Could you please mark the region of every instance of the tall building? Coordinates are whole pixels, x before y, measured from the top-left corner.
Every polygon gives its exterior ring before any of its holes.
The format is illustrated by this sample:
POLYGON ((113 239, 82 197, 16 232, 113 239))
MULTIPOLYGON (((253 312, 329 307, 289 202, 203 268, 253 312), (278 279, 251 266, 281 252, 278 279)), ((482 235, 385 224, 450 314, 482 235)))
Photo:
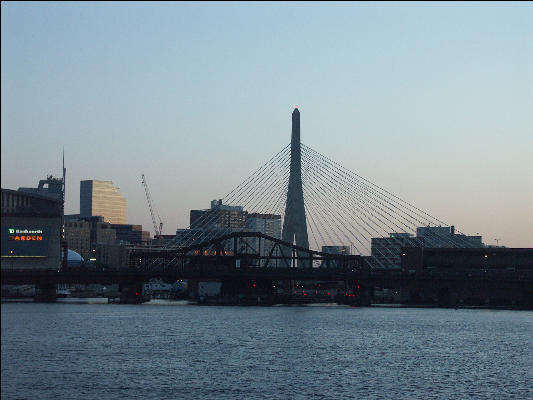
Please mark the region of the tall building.
POLYGON ((246 226, 246 220, 247 212, 243 210, 243 206, 232 206, 222 204, 222 200, 213 200, 211 203, 211 208, 206 210, 190 210, 190 229, 199 229, 213 231, 219 230, 228 233, 234 231, 242 231, 246 226))
POLYGON ((281 239, 281 215, 271 214, 249 213, 247 217, 246 224, 247 231, 252 232, 260 232, 266 235, 274 237, 274 238, 281 239))
MULTIPOLYGON (((246 220, 246 229, 250 232, 259 232, 277 239, 281 239, 281 215, 271 214, 249 213, 246 220)), ((262 241, 262 245, 261 247, 259 238, 250 238, 249 240, 250 246, 258 251, 261 256, 267 256, 271 253, 274 243, 270 241, 262 241)), ((266 265, 266 260, 262 260, 261 265, 262 266, 266 265)), ((269 265, 273 265, 271 261, 269 265)))
POLYGON ((111 181, 85 180, 80 182, 80 217, 102 216, 105 222, 113 224, 126 224, 126 200, 118 191, 111 181))

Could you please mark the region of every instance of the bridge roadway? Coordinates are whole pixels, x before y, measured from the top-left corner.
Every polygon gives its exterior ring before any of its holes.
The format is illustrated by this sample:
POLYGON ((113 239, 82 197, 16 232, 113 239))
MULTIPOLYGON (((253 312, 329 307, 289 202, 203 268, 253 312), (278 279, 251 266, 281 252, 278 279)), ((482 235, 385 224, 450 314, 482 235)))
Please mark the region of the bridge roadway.
POLYGON ((209 280, 217 280, 221 281, 235 279, 250 280, 341 281, 349 281, 370 287, 372 286, 389 287, 416 286, 429 284, 438 285, 475 285, 484 284, 496 287, 511 286, 528 288, 533 291, 533 271, 478 270, 436 271, 419 274, 404 274, 399 271, 389 270, 363 270, 340 268, 283 268, 237 267, 225 265, 200 265, 195 264, 182 267, 162 268, 147 270, 126 268, 118 270, 109 270, 90 268, 69 268, 58 270, 40 270, 2 269, 1 276, 1 284, 127 284, 132 282, 143 283, 147 282, 151 279, 158 278, 166 282, 174 282, 180 279, 209 280))
POLYGON ((279 268, 237 267, 220 264, 203 265, 194 264, 179 268, 174 267, 146 270, 133 268, 120 270, 102 270, 83 268, 69 268, 62 270, 15 270, 3 269, 1 273, 2 284, 34 284, 43 288, 45 298, 54 299, 55 284, 119 284, 127 289, 128 296, 134 299, 143 284, 154 278, 159 278, 167 282, 174 282, 179 279, 199 280, 203 281, 212 280, 220 281, 229 288, 250 288, 250 282, 257 282, 256 293, 269 295, 275 281, 343 281, 345 290, 349 291, 358 286, 358 292, 370 300, 373 296, 374 287, 399 289, 404 298, 436 301, 443 306, 454 306, 470 299, 482 299, 485 303, 508 304, 527 309, 533 309, 533 271, 477 270, 444 271, 419 274, 403 274, 398 271, 369 271, 340 268, 279 268))

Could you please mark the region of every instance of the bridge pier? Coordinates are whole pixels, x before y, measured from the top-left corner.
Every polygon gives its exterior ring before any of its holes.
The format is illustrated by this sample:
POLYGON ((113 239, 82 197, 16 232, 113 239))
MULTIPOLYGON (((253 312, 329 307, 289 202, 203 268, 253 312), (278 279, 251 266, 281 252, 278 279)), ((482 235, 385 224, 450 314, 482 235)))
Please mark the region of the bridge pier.
POLYGON ((148 301, 145 297, 142 292, 143 288, 143 284, 139 282, 131 282, 121 290, 120 304, 138 304, 148 301))
POLYGON ((35 286, 35 293, 34 302, 56 302, 57 297, 56 290, 56 283, 46 283, 44 284, 39 284, 35 286))

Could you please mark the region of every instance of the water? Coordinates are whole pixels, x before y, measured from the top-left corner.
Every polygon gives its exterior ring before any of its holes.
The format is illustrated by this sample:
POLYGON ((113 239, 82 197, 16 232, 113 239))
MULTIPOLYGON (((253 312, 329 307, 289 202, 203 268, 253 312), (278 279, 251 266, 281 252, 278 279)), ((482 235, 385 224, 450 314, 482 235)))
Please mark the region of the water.
POLYGON ((224 399, 533 399, 533 312, 476 310, 355 308, 341 306, 299 307, 207 307, 180 305, 48 304, 2 304, 2 399, 224 399))

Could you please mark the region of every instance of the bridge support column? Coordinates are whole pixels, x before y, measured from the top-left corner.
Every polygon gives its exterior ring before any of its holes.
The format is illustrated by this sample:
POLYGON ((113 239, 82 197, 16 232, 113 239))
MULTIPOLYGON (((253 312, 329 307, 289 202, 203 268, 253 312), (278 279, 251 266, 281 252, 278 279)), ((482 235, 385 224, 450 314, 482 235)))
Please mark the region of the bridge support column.
POLYGON ((55 302, 57 298, 56 289, 56 283, 47 283, 45 284, 35 285, 35 293, 34 302, 55 302))
POLYGON ((120 303, 127 304, 139 304, 145 302, 146 300, 142 292, 143 288, 143 284, 138 282, 132 282, 127 285, 123 290, 122 295, 121 293, 120 303))
MULTIPOLYGON (((297 108, 293 111, 292 118, 291 153, 290 172, 287 196, 282 233, 282 240, 291 244, 295 242, 298 247, 309 248, 304 201, 301 172, 301 156, 300 133, 300 114, 297 108)), ((310 262, 301 258, 305 256, 298 251, 298 267, 311 267, 310 262)), ((291 249, 285 249, 286 256, 291 255, 291 249)), ((293 266, 292 263, 285 262, 287 266, 293 266)), ((295 255, 293 253, 293 260, 295 255)))
POLYGON ((272 280, 266 279, 259 279, 255 280, 245 279, 233 279, 226 279, 222 281, 221 296, 220 303, 230 303, 242 305, 267 305, 272 304, 274 296, 274 284, 272 280))

